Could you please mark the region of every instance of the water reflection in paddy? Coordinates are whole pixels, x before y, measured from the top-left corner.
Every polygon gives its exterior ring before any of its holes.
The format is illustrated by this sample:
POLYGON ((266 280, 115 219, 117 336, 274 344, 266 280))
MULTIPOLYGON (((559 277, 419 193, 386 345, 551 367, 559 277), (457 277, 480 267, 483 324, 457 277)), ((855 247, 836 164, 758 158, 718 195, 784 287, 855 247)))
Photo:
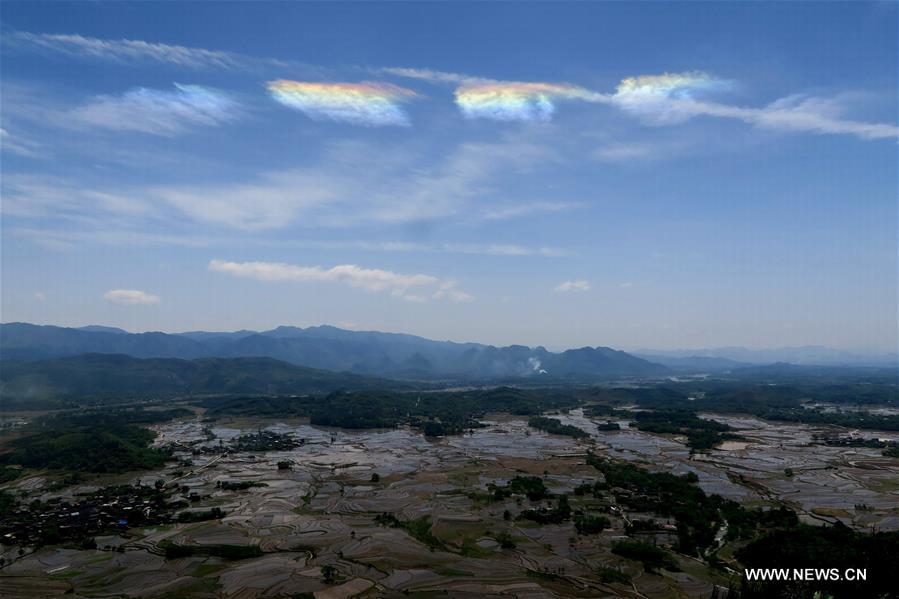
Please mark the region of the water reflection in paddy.
MULTIPOLYGON (((619 431, 599 430, 596 424, 579 409, 553 417, 589 432, 591 440, 587 443, 530 429, 525 418, 505 417, 485 419, 486 427, 458 436, 430 440, 412 429, 352 430, 320 428, 303 423, 260 421, 224 422, 211 428, 217 438, 208 442, 200 421, 177 422, 160 425, 157 443, 196 442, 213 448, 238 436, 263 429, 305 440, 303 445, 290 451, 268 452, 252 458, 242 453, 228 459, 250 476, 273 467, 277 460, 289 460, 310 471, 370 471, 385 475, 440 470, 464 465, 471 460, 496 460, 501 458, 548 459, 556 456, 581 454, 590 449, 620 459, 636 461, 653 469, 679 474, 696 473, 702 490, 743 502, 756 502, 765 499, 759 492, 789 501, 807 511, 826 509, 853 512, 847 523, 873 523, 884 529, 897 526, 897 515, 891 512, 899 503, 889 481, 897 478, 897 461, 882 460, 878 449, 811 446, 818 429, 798 424, 765 422, 753 417, 712 414, 702 416, 734 426, 745 440, 730 442, 707 454, 692 455, 681 440, 624 427, 619 431), (871 505, 876 511, 855 514, 855 504, 871 505), (865 464, 865 460, 879 460, 875 468, 865 464), (791 478, 783 474, 788 467, 796 472, 791 478)), ((195 459, 198 465, 213 457, 209 455, 195 459)), ((868 434, 880 437, 883 433, 867 430, 868 434)))

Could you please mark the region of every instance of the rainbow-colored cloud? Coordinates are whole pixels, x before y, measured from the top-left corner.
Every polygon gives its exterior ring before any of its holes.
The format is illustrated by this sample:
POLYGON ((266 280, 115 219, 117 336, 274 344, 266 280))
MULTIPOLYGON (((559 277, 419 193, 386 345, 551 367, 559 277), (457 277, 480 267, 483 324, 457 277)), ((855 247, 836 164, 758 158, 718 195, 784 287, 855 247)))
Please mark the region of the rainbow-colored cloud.
POLYGON ((703 105, 695 100, 698 93, 721 90, 730 87, 730 82, 712 77, 702 72, 689 72, 685 73, 666 73, 659 75, 647 75, 626 78, 620 82, 611 98, 619 107, 648 121, 661 124, 682 122, 697 115, 703 105))
POLYGON ((394 125, 409 126, 409 119, 401 105, 419 96, 415 91, 384 82, 338 83, 305 82, 286 80, 276 80, 268 83, 267 87, 272 97, 281 104, 301 111, 314 120, 328 120, 359 125, 376 126, 394 125))
POLYGON ((488 82, 463 84, 455 90, 456 102, 465 117, 470 118, 485 118, 503 121, 529 121, 550 119, 555 110, 555 100, 579 100, 596 101, 601 95, 572 85, 537 82, 488 82))
POLYGON ((640 99, 659 99, 670 98, 681 99, 690 98, 695 91, 710 91, 727 87, 727 82, 713 78, 705 73, 697 72, 639 76, 626 78, 620 82, 616 89, 615 98, 619 100, 640 99))

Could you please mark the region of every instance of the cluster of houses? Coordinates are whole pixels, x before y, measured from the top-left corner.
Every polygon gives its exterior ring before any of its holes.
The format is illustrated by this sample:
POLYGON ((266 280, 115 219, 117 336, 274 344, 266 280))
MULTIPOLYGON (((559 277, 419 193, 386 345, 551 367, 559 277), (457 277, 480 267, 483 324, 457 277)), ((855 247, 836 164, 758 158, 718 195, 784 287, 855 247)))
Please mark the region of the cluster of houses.
POLYGON ((131 526, 163 523, 172 521, 173 510, 188 503, 181 501, 170 503, 165 502, 165 494, 161 489, 147 486, 121 486, 102 490, 79 501, 68 501, 57 497, 46 502, 35 500, 28 504, 21 504, 6 514, 0 523, 0 543, 7 545, 33 546, 66 542, 85 542, 100 534, 108 534, 131 526))

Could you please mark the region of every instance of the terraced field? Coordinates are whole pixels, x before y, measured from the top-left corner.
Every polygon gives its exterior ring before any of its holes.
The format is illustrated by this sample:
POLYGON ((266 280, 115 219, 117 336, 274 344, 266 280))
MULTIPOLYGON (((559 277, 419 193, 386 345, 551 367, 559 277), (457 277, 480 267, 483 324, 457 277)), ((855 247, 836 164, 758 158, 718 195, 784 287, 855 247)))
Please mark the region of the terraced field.
MULTIPOLYGON (((692 456, 681 440, 627 429, 617 432, 601 431, 581 411, 555 416, 590 433, 583 441, 530 430, 524 418, 507 416, 490 417, 487 427, 464 436, 430 440, 410 430, 348 431, 315 428, 301 422, 241 421, 218 423, 207 435, 199 418, 158 425, 157 445, 178 442, 207 452, 179 456, 194 461, 189 469, 173 466, 114 480, 120 483, 162 479, 199 495, 190 510, 222 509, 226 515, 219 520, 129 530, 120 537, 97 538, 98 550, 50 548, 19 556, 7 551, 10 562, 0 579, 0 594, 5 597, 38 597, 68 594, 74 597, 398 597, 407 595, 469 597, 705 597, 733 580, 697 559, 673 553, 680 571, 648 571, 638 562, 611 553, 611 544, 624 537, 627 519, 645 515, 615 511, 593 496, 572 494, 577 485, 597 478, 597 471, 585 462, 586 451, 640 462, 653 469, 697 473, 703 489, 746 503, 760 503, 771 496, 789 500, 811 520, 838 518, 856 526, 899 527, 895 491, 886 483, 899 474, 899 463, 867 449, 805 452, 813 431, 797 426, 764 427, 751 419, 728 419, 747 440, 702 456, 692 456), (503 485, 516 476, 539 476, 551 493, 568 493, 574 510, 608 513, 611 525, 598 535, 578 535, 570 521, 542 525, 513 517, 524 510, 553 504, 515 496, 485 501, 488 483, 503 485), (227 441, 263 427, 304 441, 294 450, 251 453, 227 452, 227 441), (265 483, 238 491, 221 489, 221 482, 265 483), (376 520, 386 512, 402 524, 390 526, 376 520), (617 581, 597 574, 601 571, 619 572, 617 581), (783 476, 785 466, 795 469, 794 477, 783 476), (278 462, 290 462, 290 469, 279 469, 278 462), (872 508, 856 511, 856 502, 872 508)), ((36 476, 15 481, 18 488, 41 487, 42 479, 36 476)), ((78 485, 54 493, 73 496, 91 487, 78 485)))

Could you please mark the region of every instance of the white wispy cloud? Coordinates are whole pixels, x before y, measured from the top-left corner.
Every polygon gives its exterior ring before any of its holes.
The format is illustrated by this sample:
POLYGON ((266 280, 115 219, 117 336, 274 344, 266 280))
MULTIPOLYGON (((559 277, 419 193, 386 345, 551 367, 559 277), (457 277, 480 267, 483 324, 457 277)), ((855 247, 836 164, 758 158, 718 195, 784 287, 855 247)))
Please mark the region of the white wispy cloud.
POLYGON ((899 127, 891 123, 871 123, 841 118, 842 106, 838 99, 825 99, 796 94, 784 97, 759 108, 738 106, 708 101, 705 97, 712 93, 728 90, 733 84, 729 81, 715 78, 705 73, 694 72, 627 78, 620 83, 611 99, 613 104, 653 124, 675 124, 700 116, 734 119, 765 129, 823 134, 852 135, 862 139, 886 139, 899 137, 899 127))
POLYGON ((565 211, 582 207, 583 203, 573 202, 549 201, 541 201, 539 202, 523 202, 515 204, 509 204, 485 209, 476 214, 476 218, 483 220, 502 220, 516 218, 538 213, 548 213, 565 211))
POLYGON ((832 100, 796 95, 792 95, 773 102, 762 108, 751 108, 695 101, 678 101, 678 110, 689 114, 735 119, 764 129, 823 134, 850 135, 866 140, 899 138, 899 126, 889 123, 873 123, 840 118, 834 114, 832 100))
POLYGON ((36 244, 49 249, 64 251, 88 245, 94 245, 116 247, 180 246, 189 247, 206 247, 212 245, 224 245, 233 242, 233 238, 213 238, 189 233, 177 234, 148 232, 139 228, 123 226, 116 228, 114 223, 105 223, 101 221, 96 223, 84 223, 84 226, 66 228, 14 227, 9 229, 10 234, 27 239, 36 244))
POLYGON ((0 128, 0 149, 25 157, 32 158, 41 158, 40 145, 34 142, 24 139, 19 136, 13 136, 6 128, 0 128))
POLYGON ((478 77, 456 73, 423 68, 391 67, 384 67, 373 70, 380 74, 387 74, 405 78, 427 81, 433 83, 455 84, 464 83, 493 83, 498 82, 493 79, 478 77))
POLYGON ((457 288, 457 282, 453 280, 441 282, 437 291, 433 294, 432 298, 436 300, 445 299, 454 302, 468 302, 474 299, 472 295, 457 288))
POLYGON ((429 299, 445 299, 456 302, 472 300, 470 295, 458 289, 455 281, 444 281, 434 276, 422 274, 404 274, 382 269, 369 269, 350 264, 340 265, 327 269, 317 266, 302 266, 273 262, 232 262, 220 260, 211 260, 208 266, 209 270, 234 276, 269 282, 316 282, 339 283, 373 292, 387 292, 396 297, 415 302, 427 301, 429 299))
MULTIPOLYGON (((86 222, 87 227, 70 228, 47 228, 20 226, 10 228, 8 233, 21 237, 48 248, 64 250, 86 245, 99 245, 119 247, 173 246, 197 247, 226 246, 234 242, 231 236, 202 236, 190 231, 178 234, 174 233, 152 232, 126 226, 119 229, 105 226, 101 220, 94 226, 86 222)), ((327 250, 396 253, 409 253, 462 254, 507 257, 541 257, 554 258, 571 256, 572 252, 568 249, 549 246, 530 246, 515 244, 439 243, 421 243, 402 241, 340 241, 297 239, 273 239, 267 236, 249 237, 243 240, 249 245, 327 250)))
MULTIPOLYGON (((856 136, 861 139, 894 139, 899 137, 899 127, 894 123, 875 123, 843 118, 839 103, 832 98, 816 98, 794 93, 761 107, 747 107, 709 101, 709 96, 728 91, 734 87, 734 82, 699 71, 634 76, 623 79, 612 93, 600 92, 569 84, 504 81, 422 68, 404 68, 390 67, 379 71, 397 76, 435 83, 456 85, 457 102, 465 115, 502 120, 547 120, 555 112, 557 100, 576 100, 615 107, 654 125, 673 125, 701 116, 739 120, 761 128, 783 131, 856 136)), ((625 156, 628 150, 609 148, 599 154, 599 159, 618 160, 635 156, 625 156)))
POLYGON ((41 302, 41 303, 45 302, 47 298, 45 294, 39 291, 34 293, 34 298, 37 302, 41 302))
POLYGON ((159 296, 139 290, 121 289, 116 289, 108 291, 103 295, 104 299, 111 303, 122 305, 156 305, 161 301, 159 296))
POLYGON ((533 247, 513 244, 442 244, 435 247, 436 250, 451 253, 475 254, 499 256, 528 256, 561 257, 571 255, 571 252, 563 248, 549 247, 533 247))
MULTIPOLYGON (((261 173, 248 180, 166 185, 122 183, 106 180, 94 184, 81 180, 15 175, 4 176, 2 183, 2 214, 54 222, 52 226, 45 226, 59 245, 74 243, 76 231, 97 231, 96 242, 133 244, 168 243, 194 245, 225 233, 213 230, 195 240, 179 240, 177 235, 191 222, 252 233, 295 226, 344 228, 369 225, 373 223, 400 224, 455 219, 462 222, 499 220, 575 208, 573 203, 524 200, 516 203, 500 200, 506 178, 524 176, 543 165, 560 161, 552 148, 522 142, 466 143, 456 146, 441 158, 423 157, 407 145, 389 147, 365 142, 333 142, 325 147, 320 160, 301 168, 261 173), (76 230, 58 226, 60 220, 78 223, 76 230), (130 230, 142 233, 131 238, 130 230)), ((528 247, 515 244, 469 244, 448 242, 428 244, 427 252, 562 256, 566 251, 550 247, 528 247)), ((420 251, 423 247, 399 241, 369 242, 352 242, 382 251, 420 251)), ((35 225, 16 224, 23 229, 38 229, 35 225)))
MULTIPOLYGON (((462 143, 441 159, 424 161, 413 152, 365 143, 338 144, 332 146, 321 163, 310 167, 262 174, 254 183, 175 186, 144 191, 198 220, 245 230, 259 230, 283 227, 301 220, 307 224, 342 227, 374 222, 399 223, 433 220, 458 216, 477 219, 508 218, 529 211, 517 205, 504 214, 493 214, 483 207, 493 201, 495 180, 500 174, 521 173, 552 159, 553 150, 535 144, 513 143, 462 143)), ((539 207, 545 210, 562 208, 545 203, 539 207)))
POLYGON ((608 143, 596 149, 592 152, 592 156, 597 159, 607 162, 623 162, 637 160, 645 160, 654 156, 658 151, 657 147, 646 143, 608 143))
POLYGON ((13 31, 3 34, 3 45, 18 49, 51 52, 78 58, 126 64, 145 62, 168 64, 191 69, 210 69, 251 70, 260 66, 282 67, 293 66, 293 63, 269 58, 256 58, 231 52, 127 39, 112 40, 90 37, 74 34, 52 34, 13 31))
POLYGON ((175 90, 161 90, 138 88, 117 96, 98 96, 86 104, 73 110, 70 115, 76 122, 91 126, 114 130, 139 132, 165 136, 180 134, 194 126, 214 126, 236 119, 240 112, 240 105, 224 92, 200 86, 175 84, 175 90))
POLYGON ((573 292, 577 291, 581 292, 585 291, 589 291, 591 287, 588 281, 583 279, 578 279, 576 280, 572 280, 566 281, 554 288, 554 292, 573 292))
POLYGON ((62 219, 83 222, 94 220, 101 216, 105 219, 112 218, 123 218, 150 214, 153 209, 152 203, 138 197, 139 194, 122 193, 121 190, 109 189, 96 190, 74 181, 45 176, 38 176, 14 174, 4 175, 2 182, 2 192, 3 200, 0 204, 0 209, 4 215, 35 219, 62 219))

